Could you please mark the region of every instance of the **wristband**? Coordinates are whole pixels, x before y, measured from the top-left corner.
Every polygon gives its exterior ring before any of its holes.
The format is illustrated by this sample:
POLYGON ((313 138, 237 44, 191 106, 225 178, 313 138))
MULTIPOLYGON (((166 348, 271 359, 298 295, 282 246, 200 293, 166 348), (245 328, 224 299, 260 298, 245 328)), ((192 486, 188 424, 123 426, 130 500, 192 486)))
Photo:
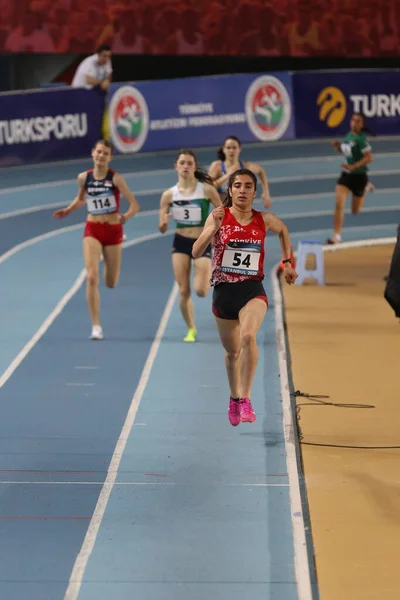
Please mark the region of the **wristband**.
POLYGON ((282 264, 284 264, 288 263, 292 264, 293 260, 292 262, 292 258, 287 258, 289 259, 282 260, 282 264))

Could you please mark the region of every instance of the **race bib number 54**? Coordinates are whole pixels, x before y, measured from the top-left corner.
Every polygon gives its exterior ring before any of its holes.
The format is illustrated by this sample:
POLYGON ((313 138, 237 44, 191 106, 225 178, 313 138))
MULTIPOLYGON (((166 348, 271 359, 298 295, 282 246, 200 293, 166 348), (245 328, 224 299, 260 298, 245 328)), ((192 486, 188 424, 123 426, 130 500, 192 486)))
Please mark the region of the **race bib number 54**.
POLYGON ((230 273, 250 275, 257 275, 259 268, 259 262, 261 254, 261 245, 257 244, 237 243, 227 245, 224 251, 221 268, 222 271, 230 273))

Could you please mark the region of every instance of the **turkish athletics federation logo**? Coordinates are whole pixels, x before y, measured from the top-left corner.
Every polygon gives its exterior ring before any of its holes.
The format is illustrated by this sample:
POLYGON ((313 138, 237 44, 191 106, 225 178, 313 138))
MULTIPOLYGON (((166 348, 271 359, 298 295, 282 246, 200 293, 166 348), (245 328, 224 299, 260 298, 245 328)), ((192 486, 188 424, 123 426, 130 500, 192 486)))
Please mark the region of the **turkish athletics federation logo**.
POLYGON ((116 91, 112 97, 109 108, 110 130, 112 142, 119 151, 123 153, 136 152, 142 147, 147 137, 149 126, 149 117, 147 104, 143 96, 137 89, 132 86, 123 86, 116 91))
POLYGON ((289 125, 291 117, 291 104, 288 92, 283 84, 276 78, 272 76, 261 76, 252 82, 246 94, 245 101, 245 107, 248 124, 251 131, 257 138, 263 141, 271 141, 280 139, 286 131, 289 125))

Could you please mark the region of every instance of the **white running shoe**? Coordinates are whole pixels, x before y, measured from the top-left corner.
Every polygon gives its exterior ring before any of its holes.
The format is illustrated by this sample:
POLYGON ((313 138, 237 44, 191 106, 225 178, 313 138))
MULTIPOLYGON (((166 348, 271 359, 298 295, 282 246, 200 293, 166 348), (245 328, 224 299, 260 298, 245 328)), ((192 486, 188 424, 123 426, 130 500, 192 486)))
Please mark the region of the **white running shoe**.
POLYGON ((331 245, 339 243, 342 241, 341 235, 339 234, 334 233, 330 238, 328 238, 326 243, 331 245))
POLYGON ((127 240, 127 236, 124 232, 123 237, 123 241, 126 241, 127 240))
POLYGON ((102 340, 104 336, 103 335, 103 331, 101 326, 99 325, 94 325, 92 328, 91 338, 89 339, 94 340, 102 340))

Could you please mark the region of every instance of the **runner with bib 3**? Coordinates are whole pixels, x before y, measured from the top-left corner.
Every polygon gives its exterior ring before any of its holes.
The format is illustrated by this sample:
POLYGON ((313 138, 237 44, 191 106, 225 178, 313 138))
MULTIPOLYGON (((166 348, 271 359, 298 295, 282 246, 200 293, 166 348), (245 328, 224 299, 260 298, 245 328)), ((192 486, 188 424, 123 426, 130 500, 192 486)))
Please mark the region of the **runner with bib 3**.
MULTIPOLYGON (((209 213, 210 202, 214 207, 220 206, 221 202, 213 181, 209 175, 198 168, 195 154, 190 150, 181 150, 178 154, 175 166, 178 176, 178 183, 163 193, 160 201, 159 224, 159 230, 164 234, 167 230, 169 221, 172 216, 176 223, 176 231, 173 242, 172 255, 172 262, 175 279, 179 286, 180 294, 180 309, 188 330, 184 342, 195 342, 197 333, 194 317, 194 310, 190 285, 192 258, 192 246, 201 233, 209 213)), ((211 246, 208 246, 194 261, 194 279, 193 284, 196 294, 200 297, 206 296, 210 287, 211 263, 211 246)))
POLYGON ((242 422, 253 422, 257 419, 251 403, 251 390, 258 359, 256 336, 266 313, 268 301, 262 282, 264 275, 264 239, 268 230, 275 232, 279 235, 282 251, 284 267, 283 275, 289 285, 294 283, 298 275, 291 266, 291 245, 288 231, 283 222, 272 213, 257 211, 251 208, 256 195, 257 179, 254 173, 247 169, 239 169, 230 176, 226 201, 223 206, 216 208, 207 219, 203 232, 193 246, 193 257, 199 256, 209 244, 213 241, 213 252, 211 285, 214 286, 212 307, 221 341, 226 352, 225 360, 230 390, 228 413, 230 423, 235 427, 242 422))
POLYGON ((94 168, 79 174, 78 179, 78 194, 68 207, 55 211, 54 218, 62 219, 85 204, 87 204, 88 215, 84 232, 83 249, 84 259, 87 272, 87 283, 86 296, 92 323, 91 340, 103 340, 103 332, 100 322, 99 267, 101 255, 104 259, 104 279, 107 287, 114 288, 117 284, 119 277, 121 264, 123 233, 122 225, 139 211, 139 205, 121 175, 109 168, 109 164, 112 159, 113 151, 112 145, 107 140, 101 140, 93 147, 92 154, 94 168), (129 210, 123 214, 119 214, 121 193, 129 203, 129 210))

